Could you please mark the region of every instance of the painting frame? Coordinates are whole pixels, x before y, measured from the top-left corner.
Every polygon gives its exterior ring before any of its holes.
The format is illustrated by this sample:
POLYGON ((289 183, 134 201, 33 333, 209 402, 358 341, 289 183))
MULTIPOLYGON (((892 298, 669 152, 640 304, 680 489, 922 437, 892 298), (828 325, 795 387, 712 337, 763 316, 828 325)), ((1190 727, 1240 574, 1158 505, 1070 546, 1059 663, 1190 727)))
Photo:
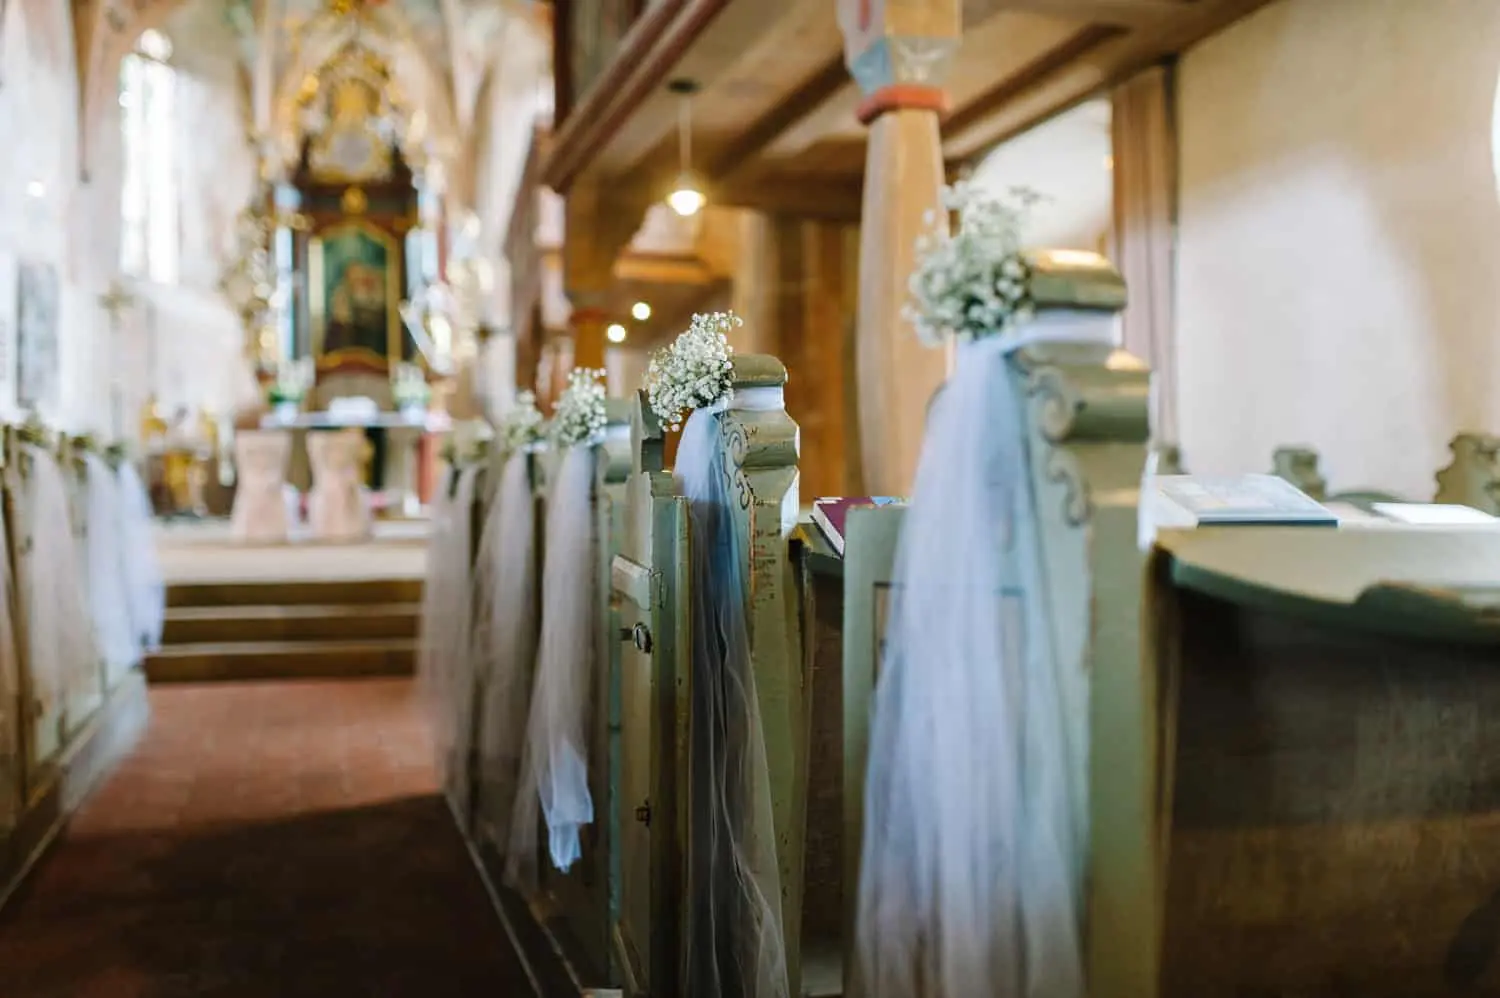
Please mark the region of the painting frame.
MULTIPOLYGON (((19 316, 18 258, 11 253, 0 251, 0 414, 12 416, 20 412, 17 390, 19 375, 19 361, 17 348, 19 316)), ((3 10, 3 0, 0 0, 0 10, 3 10)))
POLYGON ((50 411, 59 404, 61 392, 61 354, 59 341, 62 301, 60 277, 57 266, 50 261, 20 261, 16 269, 15 292, 15 381, 16 407, 23 411, 50 411))
POLYGON ((319 373, 351 366, 388 373, 393 363, 402 358, 403 336, 400 314, 402 257, 400 240, 384 229, 366 220, 347 220, 313 233, 308 239, 308 285, 311 352, 319 373), (366 346, 345 346, 326 349, 331 317, 330 288, 341 277, 330 272, 330 267, 343 265, 330 259, 332 247, 347 239, 362 239, 378 245, 384 254, 384 274, 385 352, 384 357, 366 346))

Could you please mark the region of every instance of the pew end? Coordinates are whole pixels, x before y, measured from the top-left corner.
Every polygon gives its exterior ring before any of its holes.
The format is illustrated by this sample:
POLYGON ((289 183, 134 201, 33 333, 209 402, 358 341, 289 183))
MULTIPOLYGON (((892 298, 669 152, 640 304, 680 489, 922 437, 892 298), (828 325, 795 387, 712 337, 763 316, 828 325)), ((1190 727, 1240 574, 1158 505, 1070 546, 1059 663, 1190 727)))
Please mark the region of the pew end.
POLYGON ((1500 732, 1500 684, 1491 665, 1500 639, 1499 531, 1492 527, 1409 527, 1393 524, 1336 530, 1253 527, 1163 532, 1154 554, 1146 664, 1161 691, 1158 757, 1162 938, 1159 994, 1175 996, 1342 993, 1391 998, 1493 992, 1500 983, 1492 909, 1500 878, 1494 817, 1500 810, 1491 760, 1500 732))

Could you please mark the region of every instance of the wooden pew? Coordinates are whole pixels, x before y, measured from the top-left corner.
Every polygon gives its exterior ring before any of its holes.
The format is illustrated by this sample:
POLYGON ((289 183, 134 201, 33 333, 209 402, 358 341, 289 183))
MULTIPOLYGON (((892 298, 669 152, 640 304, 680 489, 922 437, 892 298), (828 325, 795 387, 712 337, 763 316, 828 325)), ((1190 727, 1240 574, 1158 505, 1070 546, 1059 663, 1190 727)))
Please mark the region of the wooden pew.
POLYGON ((1490 514, 1500 516, 1500 438, 1489 434, 1459 433, 1450 443, 1452 458, 1449 464, 1437 473, 1436 502, 1466 505, 1490 514))
MULTIPOLYGON (((468 626, 465 633, 454 637, 456 653, 465 660, 454 667, 467 673, 473 629, 474 570, 485 513, 486 480, 489 470, 485 444, 473 441, 457 441, 446 454, 447 471, 444 476, 442 486, 448 502, 443 515, 466 519, 469 541, 463 550, 442 550, 434 553, 437 558, 458 558, 457 563, 445 565, 442 570, 462 579, 461 588, 469 602, 468 626), (469 503, 463 509, 457 508, 462 481, 467 475, 476 479, 469 503)), ((448 755, 443 761, 445 792, 461 826, 466 827, 472 823, 474 810, 477 719, 476 705, 480 702, 477 675, 464 689, 456 685, 443 691, 449 700, 439 708, 447 712, 452 730, 452 744, 445 746, 448 755)))
MULTIPOLYGON (((503 854, 510 837, 510 814, 508 802, 513 799, 521 761, 520 750, 525 738, 518 734, 515 739, 516 754, 498 759, 490 759, 476 753, 474 767, 474 803, 472 817, 467 827, 483 858, 490 859, 503 854)), ((533 583, 530 606, 540 608, 540 585, 542 528, 545 520, 545 502, 543 466, 547 453, 547 444, 541 443, 527 449, 524 458, 530 488, 529 497, 533 519, 533 583)), ((490 716, 483 708, 491 677, 485 673, 481 663, 475 695, 480 708, 475 711, 475 745, 495 742, 490 736, 491 726, 512 724, 512 719, 490 716)), ((487 457, 488 507, 499 500, 498 483, 510 454, 499 447, 493 447, 487 457)), ((539 611, 521 615, 528 632, 523 644, 534 658, 540 623, 539 611)), ((492 864, 495 882, 503 879, 500 864, 492 864)), ((524 726, 524 708, 519 723, 524 726)), ((482 536, 479 543, 482 549, 485 540, 482 536)))
MULTIPOLYGON (((8 582, 3 595, 10 629, 0 628, 0 688, 9 694, 0 712, 0 810, 0 904, 35 861, 99 776, 126 752, 143 730, 148 709, 144 676, 139 667, 129 670, 107 689, 101 661, 94 661, 92 669, 79 668, 69 682, 48 681, 39 675, 32 654, 29 614, 37 595, 31 587, 35 566, 50 560, 78 557, 78 536, 72 533, 60 548, 34 528, 34 513, 28 495, 28 480, 34 472, 34 460, 48 454, 60 454, 66 489, 76 488, 78 480, 68 483, 73 454, 88 442, 72 441, 60 448, 58 435, 35 423, 0 428, 0 513, 6 530, 2 564, 8 582)), ((69 514, 76 528, 84 525, 74 514, 79 505, 70 502, 69 514)), ((87 617, 87 593, 79 603, 87 617)), ((75 621, 77 627, 89 628, 90 620, 75 621)))
MULTIPOLYGON (((1462 433, 1455 436, 1449 445, 1452 456, 1449 464, 1436 473, 1436 487, 1432 502, 1443 504, 1465 505, 1493 515, 1500 515, 1500 438, 1482 434, 1462 433)), ((1304 446, 1277 448, 1273 454, 1272 473, 1288 481, 1316 500, 1348 504, 1363 508, 1377 502, 1404 502, 1408 500, 1389 492, 1377 489, 1363 488, 1330 493, 1320 469, 1320 457, 1314 449, 1304 446)))
MULTIPOLYGON (((1150 891, 1154 873, 1148 813, 1152 692, 1141 683, 1136 663, 1141 621, 1136 509, 1146 450, 1149 371, 1125 354, 1040 344, 1016 355, 1009 368, 1025 406, 1024 427, 1043 542, 1055 650, 1064 661, 1085 654, 1091 679, 1090 754, 1093 843, 1090 877, 1088 963, 1093 995, 1141 996, 1142 958, 1153 942, 1153 928, 1136 917, 1140 897, 1150 891)), ((840 995, 851 974, 853 916, 864 815, 863 794, 871 707, 885 627, 902 507, 851 508, 846 524, 845 556, 838 559, 815 528, 803 528, 797 548, 807 635, 803 663, 810 694, 806 948, 803 994, 840 995)))
MULTIPOLYGON (((619 823, 621 844, 620 907, 612 944, 627 994, 681 995, 687 927, 684 920, 686 843, 692 827, 688 796, 691 735, 691 663, 687 636, 691 604, 688 508, 663 464, 664 442, 660 426, 640 395, 633 424, 633 460, 624 548, 612 566, 612 586, 619 606, 618 637, 622 641, 619 823)), ((748 558, 750 651, 768 757, 787 958, 793 983, 798 979, 806 748, 799 655, 799 623, 787 549, 797 510, 797 426, 781 408, 771 411, 731 411, 722 418, 722 444, 742 504, 732 519, 748 558)), ((734 358, 734 389, 778 388, 786 382, 785 368, 774 358, 750 355, 734 358)))
POLYGON ((1254 528, 1167 532, 1160 537, 1149 593, 1154 608, 1146 668, 1159 687, 1161 890, 1153 899, 1163 932, 1157 992, 1175 996, 1344 994, 1383 998, 1495 993, 1500 984, 1494 899, 1500 880, 1493 745, 1500 743, 1500 685, 1492 666, 1500 635, 1492 610, 1500 594, 1500 533, 1491 528, 1412 528, 1394 524, 1358 530, 1254 528))
MULTIPOLYGON (((546 854, 547 835, 539 836, 542 854, 537 861, 544 898, 532 905, 547 913, 548 927, 582 979, 597 984, 612 984, 619 978, 610 940, 619 905, 619 826, 618 811, 621 647, 610 592, 612 565, 624 542, 628 480, 633 465, 631 449, 631 405, 623 400, 606 400, 606 425, 600 441, 594 444, 595 468, 592 500, 597 624, 595 630, 594 672, 589 707, 587 770, 595 820, 581 832, 581 857, 566 874, 554 868, 546 854)), ((545 461, 549 480, 555 480, 564 454, 553 448, 545 461)), ((545 535, 545 510, 541 510, 536 521, 540 537, 545 535)))

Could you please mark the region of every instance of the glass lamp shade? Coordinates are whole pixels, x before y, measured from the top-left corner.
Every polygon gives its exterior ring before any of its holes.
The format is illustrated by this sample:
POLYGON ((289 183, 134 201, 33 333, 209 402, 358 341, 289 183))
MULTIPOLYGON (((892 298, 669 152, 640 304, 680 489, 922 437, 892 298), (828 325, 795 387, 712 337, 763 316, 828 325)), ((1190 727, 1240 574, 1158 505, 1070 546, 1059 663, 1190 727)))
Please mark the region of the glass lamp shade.
POLYGON ((681 217, 692 217, 706 205, 706 199, 694 177, 688 173, 680 175, 674 188, 667 198, 668 205, 681 217))

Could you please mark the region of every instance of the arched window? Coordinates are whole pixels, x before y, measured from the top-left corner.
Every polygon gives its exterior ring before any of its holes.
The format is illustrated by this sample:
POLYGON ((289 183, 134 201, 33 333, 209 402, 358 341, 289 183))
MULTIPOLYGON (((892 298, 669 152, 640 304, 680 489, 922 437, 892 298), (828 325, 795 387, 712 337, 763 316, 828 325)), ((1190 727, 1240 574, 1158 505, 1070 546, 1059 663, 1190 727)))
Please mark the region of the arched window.
POLYGON ((176 95, 175 70, 167 63, 173 50, 170 41, 161 33, 149 29, 142 34, 134 51, 122 59, 119 93, 123 125, 123 183, 120 269, 127 274, 163 283, 177 282, 179 242, 176 95))

